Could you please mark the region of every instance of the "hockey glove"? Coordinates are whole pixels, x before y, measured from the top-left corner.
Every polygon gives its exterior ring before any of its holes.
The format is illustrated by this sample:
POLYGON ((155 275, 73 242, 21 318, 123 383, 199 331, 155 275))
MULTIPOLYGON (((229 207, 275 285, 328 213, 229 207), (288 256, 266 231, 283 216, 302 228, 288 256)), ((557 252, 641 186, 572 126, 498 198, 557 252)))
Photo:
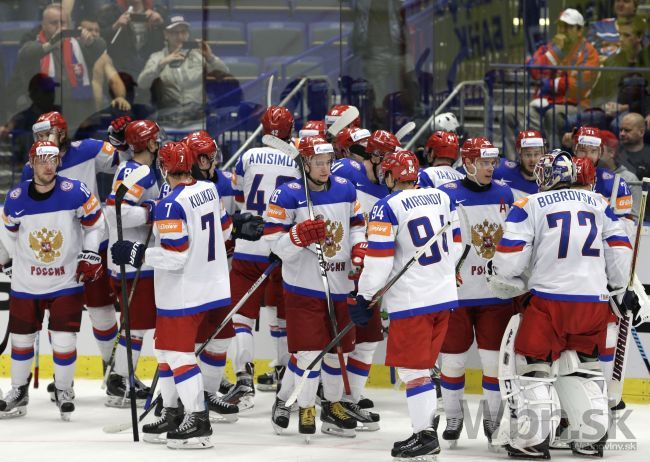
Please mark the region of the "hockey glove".
POLYGON ((280 257, 272 252, 269 255, 269 259, 270 263, 273 263, 277 261, 280 262, 282 261, 280 257))
POLYGON ((157 201, 153 200, 144 200, 140 205, 145 208, 147 209, 147 224, 152 224, 155 218, 155 210, 157 203, 157 201))
POLYGON ((313 243, 314 243, 324 240, 326 233, 326 226, 324 221, 320 219, 314 220, 306 220, 293 226, 289 232, 291 242, 298 247, 306 247, 313 243))
POLYGON ((243 213, 236 213, 232 215, 233 228, 232 233, 232 239, 241 239, 249 241, 256 241, 260 239, 263 234, 264 222, 262 217, 247 212, 243 213))
POLYGON ((521 278, 517 277, 506 278, 499 275, 491 260, 489 260, 486 265, 487 274, 486 279, 491 292, 498 298, 507 299, 521 295, 526 292, 526 284, 521 278))
POLYGON ((354 324, 360 326, 366 326, 373 315, 373 311, 369 307, 371 302, 355 292, 351 292, 348 296, 347 300, 349 316, 354 324))
POLYGON ((10 280, 12 276, 12 260, 9 260, 8 262, 3 265, 0 265, 1 266, 1 270, 10 280))
POLYGON ((108 137, 109 141, 116 149, 120 151, 124 151, 128 149, 128 145, 125 140, 125 130, 127 125, 132 121, 131 117, 127 116, 123 116, 117 118, 112 121, 110 126, 108 130, 108 137))
POLYGON ((98 253, 86 250, 83 250, 78 256, 78 265, 76 271, 76 278, 77 282, 94 282, 102 276, 103 270, 101 257, 98 253))
POLYGON ((352 270, 347 277, 351 280, 357 280, 359 279, 364 266, 364 260, 367 252, 368 244, 367 242, 361 242, 353 246, 351 253, 352 270))
POLYGON ((126 240, 114 242, 111 248, 112 260, 115 265, 125 265, 127 264, 132 266, 138 268, 142 265, 146 248, 144 244, 139 242, 134 242, 126 240))

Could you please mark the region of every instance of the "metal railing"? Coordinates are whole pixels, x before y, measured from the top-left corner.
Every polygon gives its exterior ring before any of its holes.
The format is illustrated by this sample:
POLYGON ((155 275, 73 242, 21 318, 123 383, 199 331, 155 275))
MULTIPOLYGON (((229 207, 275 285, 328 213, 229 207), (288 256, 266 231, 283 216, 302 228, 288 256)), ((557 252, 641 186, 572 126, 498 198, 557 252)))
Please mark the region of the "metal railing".
MULTIPOLYGON (((435 118, 451 105, 454 100, 461 92, 465 87, 472 86, 480 88, 484 98, 484 107, 485 135, 489 138, 492 132, 490 112, 492 105, 489 89, 485 81, 481 80, 470 80, 459 83, 445 99, 441 103, 432 114, 420 127, 404 148, 410 151, 417 141, 421 138, 424 133, 431 130, 435 118)), ((459 116, 461 123, 464 121, 465 103, 465 99, 461 96, 459 99, 459 116)))

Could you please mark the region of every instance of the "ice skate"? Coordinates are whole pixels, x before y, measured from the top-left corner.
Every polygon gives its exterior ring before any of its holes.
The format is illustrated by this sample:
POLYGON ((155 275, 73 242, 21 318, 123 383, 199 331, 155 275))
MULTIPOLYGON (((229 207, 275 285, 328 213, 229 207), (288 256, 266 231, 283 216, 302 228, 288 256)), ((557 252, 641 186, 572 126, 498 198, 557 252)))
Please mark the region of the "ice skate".
POLYGON ((239 410, 238 406, 227 402, 222 398, 213 393, 205 392, 205 400, 208 407, 210 422, 219 423, 233 423, 237 421, 239 410))
POLYGON ((271 418, 272 424, 276 434, 280 434, 288 427, 290 419, 290 409, 285 406, 285 401, 281 400, 276 395, 276 398, 272 408, 272 414, 271 418))
MULTIPOLYGON (((53 380, 52 382, 48 383, 46 390, 49 393, 51 402, 55 402, 56 401, 55 392, 55 384, 53 380)), ((73 380, 72 385, 74 388, 74 382, 73 380)), ((73 399, 75 398, 74 394, 74 390, 73 393, 73 399)))
POLYGON ((142 427, 143 441, 155 444, 165 444, 167 440, 166 436, 168 432, 172 431, 178 428, 183 419, 184 416, 182 408, 163 407, 159 418, 155 421, 142 427))
POLYGON ((55 393, 56 403, 61 415, 61 419, 64 421, 70 421, 71 415, 74 410, 75 410, 75 406, 73 402, 75 395, 72 387, 65 390, 60 390, 55 387, 55 393))
MULTIPOLYGON (((116 374, 111 374, 107 382, 106 393, 106 398, 105 407, 126 408, 130 407, 130 403, 129 392, 126 386, 127 378, 116 374)), ((136 381, 136 388, 135 392, 136 396, 136 407, 143 408, 148 396, 148 387, 138 389, 138 381, 136 381)))
POLYGON ((7 419, 19 417, 26 415, 26 408, 29 401, 29 396, 28 392, 31 379, 31 374, 26 384, 9 390, 9 391, 0 402, 0 419, 7 419))
POLYGON ((237 383, 230 389, 228 393, 223 396, 224 401, 230 404, 237 405, 240 412, 242 412, 253 408, 255 391, 253 383, 254 366, 253 363, 246 363, 246 372, 237 373, 237 383))
POLYGON ((593 443, 582 443, 572 442, 570 445, 573 454, 583 456, 590 456, 602 458, 604 451, 604 446, 607 440, 608 436, 606 433, 601 440, 597 442, 593 443))
POLYGON ((213 447, 210 437, 212 434, 212 430, 209 419, 208 410, 186 414, 182 422, 178 428, 167 433, 167 447, 173 449, 204 449, 213 447))
POLYGON ((357 427, 357 421, 346 412, 346 408, 339 402, 334 402, 322 401, 321 406, 321 413, 320 418, 322 423, 321 426, 321 432, 327 434, 343 437, 352 438, 356 436, 355 431, 357 427))
POLYGON ((220 384, 219 391, 220 394, 223 395, 227 394, 232 388, 234 385, 227 378, 223 377, 220 384))
POLYGON ((396 461, 432 461, 436 460, 436 455, 441 452, 436 431, 432 429, 428 429, 418 432, 406 440, 393 447, 391 454, 396 461))
POLYGON ((448 418, 447 421, 446 427, 442 435, 443 440, 449 441, 449 446, 451 450, 456 447, 462 431, 463 427, 463 418, 448 418))
POLYGON ((511 445, 506 445, 505 448, 507 452, 509 457, 517 458, 530 459, 541 459, 546 460, 550 459, 549 444, 550 437, 547 437, 543 442, 537 445, 521 449, 512 447, 511 445))
POLYGON ((498 422, 491 420, 483 419, 483 425, 484 433, 488 440, 488 449, 492 452, 499 452, 500 446, 495 444, 494 445, 492 441, 492 437, 498 430, 498 426, 499 426, 498 422))
POLYGON ((304 435, 306 443, 309 444, 311 435, 315 434, 316 430, 316 413, 315 406, 311 406, 306 408, 299 408, 299 433, 304 435))
POLYGON ((370 399, 361 395, 359 400, 357 404, 358 404, 361 409, 369 409, 374 408, 374 402, 370 399))
POLYGON ((341 404, 349 415, 357 421, 357 431, 376 431, 380 429, 379 424, 380 418, 379 414, 362 409, 358 404, 350 402, 341 401, 341 404))

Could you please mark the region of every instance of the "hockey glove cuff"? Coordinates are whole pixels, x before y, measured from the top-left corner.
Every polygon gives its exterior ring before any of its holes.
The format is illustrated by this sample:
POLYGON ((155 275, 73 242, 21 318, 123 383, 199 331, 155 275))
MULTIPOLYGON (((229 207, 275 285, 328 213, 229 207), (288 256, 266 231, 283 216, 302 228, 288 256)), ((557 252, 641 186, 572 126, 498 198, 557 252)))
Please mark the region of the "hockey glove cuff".
POLYGON ((354 324, 360 326, 366 326, 372 317, 373 313, 373 309, 369 309, 371 301, 367 300, 362 296, 355 293, 357 292, 351 292, 348 296, 347 302, 348 306, 348 312, 351 319, 354 324))

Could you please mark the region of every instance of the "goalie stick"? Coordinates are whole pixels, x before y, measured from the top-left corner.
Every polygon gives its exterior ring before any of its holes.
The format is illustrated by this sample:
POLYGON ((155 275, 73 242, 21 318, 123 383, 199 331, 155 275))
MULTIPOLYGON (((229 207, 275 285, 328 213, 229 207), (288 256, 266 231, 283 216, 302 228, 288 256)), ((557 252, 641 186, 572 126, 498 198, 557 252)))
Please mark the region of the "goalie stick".
MULTIPOLYGON (((331 137, 335 137, 339 132, 352 123, 355 119, 359 117, 359 112, 357 108, 353 106, 351 106, 343 112, 339 118, 328 128, 328 133, 331 137)), ((266 143, 263 138, 263 142, 266 143)), ((296 153, 297 156, 297 150, 296 153)))
POLYGON ((416 128, 416 124, 412 121, 411 121, 402 126, 395 134, 396 139, 401 142, 402 139, 409 134, 416 128))
MULTIPOLYGON (((368 308, 371 309, 383 296, 405 273, 447 230, 452 224, 448 222, 424 244, 396 275, 391 279, 374 295, 368 308)), ((331 348, 339 344, 342 338, 354 327, 354 323, 350 321, 333 339, 308 366, 304 371, 298 383, 285 403, 285 407, 290 407, 296 400, 298 396, 306 384, 309 374, 331 348)))

